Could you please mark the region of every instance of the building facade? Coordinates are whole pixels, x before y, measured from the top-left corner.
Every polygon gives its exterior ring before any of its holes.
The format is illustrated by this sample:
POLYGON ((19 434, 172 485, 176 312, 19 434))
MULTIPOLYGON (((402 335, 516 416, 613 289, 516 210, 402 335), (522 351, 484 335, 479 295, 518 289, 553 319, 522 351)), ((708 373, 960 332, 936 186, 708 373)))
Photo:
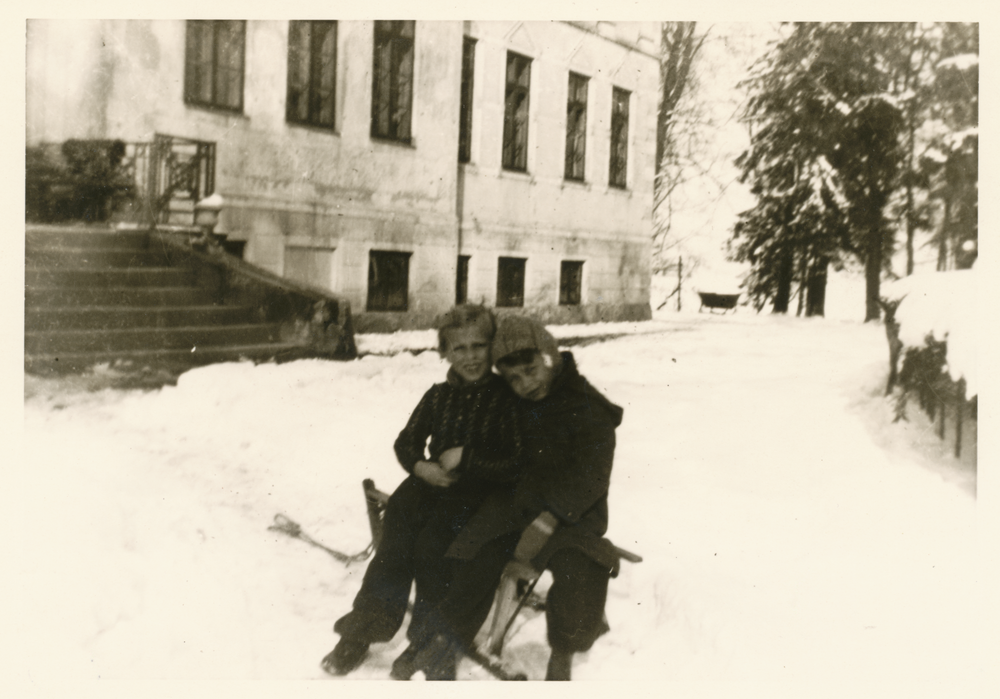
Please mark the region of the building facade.
POLYGON ((655 23, 418 21, 336 21, 30 20, 27 29, 27 144, 85 138, 146 142, 161 135, 214 144, 213 188, 225 201, 218 231, 245 242, 244 259, 271 271, 336 292, 351 302, 358 331, 429 327, 435 316, 457 301, 479 302, 559 323, 649 319, 650 248, 658 77, 658 28, 655 23))

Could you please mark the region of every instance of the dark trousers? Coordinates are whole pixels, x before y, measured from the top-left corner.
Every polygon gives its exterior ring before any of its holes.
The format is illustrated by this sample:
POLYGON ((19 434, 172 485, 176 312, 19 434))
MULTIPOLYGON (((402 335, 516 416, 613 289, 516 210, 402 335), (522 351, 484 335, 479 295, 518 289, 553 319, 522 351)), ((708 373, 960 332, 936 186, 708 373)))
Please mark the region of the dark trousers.
POLYGON ((511 559, 520 537, 520 532, 515 532, 494 539, 483 546, 471 561, 452 561, 452 573, 446 596, 442 598, 428 616, 428 635, 443 634, 465 647, 469 647, 489 614, 504 567, 511 559))
MULTIPOLYGON (((549 645, 555 650, 566 652, 582 652, 590 649, 595 640, 608 629, 603 620, 610 572, 578 549, 567 547, 558 550, 549 558, 546 568, 552 572, 553 582, 547 594, 546 611, 549 645)), ((506 563, 510 561, 520 537, 520 532, 497 538, 483 546, 473 560, 455 563, 447 594, 428 616, 431 632, 447 634, 464 646, 470 646, 489 613, 499 581, 506 563)))
POLYGON ((554 578, 546 599, 546 613, 549 645, 554 650, 565 652, 582 652, 590 649, 596 639, 608 629, 603 618, 609 579, 609 571, 575 548, 563 548, 552 555, 547 566, 554 578))
POLYGON ((333 629, 340 635, 362 643, 387 642, 393 638, 403 623, 412 586, 415 580, 417 591, 408 637, 413 641, 423 637, 427 613, 448 593, 452 564, 443 557, 454 538, 478 505, 477 498, 460 490, 434 488, 415 476, 410 476, 401 483, 389 498, 384 515, 382 540, 366 571, 351 612, 337 620, 333 629))

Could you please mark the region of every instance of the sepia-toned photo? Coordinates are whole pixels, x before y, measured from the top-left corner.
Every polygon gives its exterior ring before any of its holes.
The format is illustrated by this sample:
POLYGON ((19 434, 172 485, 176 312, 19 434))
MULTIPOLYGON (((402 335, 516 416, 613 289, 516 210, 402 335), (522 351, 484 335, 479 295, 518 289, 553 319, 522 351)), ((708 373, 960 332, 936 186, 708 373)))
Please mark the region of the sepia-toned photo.
POLYGON ((18 642, 15 685, 171 681, 652 681, 664 697, 724 684, 726 697, 776 696, 760 686, 797 686, 794 696, 908 696, 911 686, 949 688, 943 696, 987 697, 997 633, 986 620, 978 468, 983 298, 979 259, 979 23, 975 21, 666 21, 676 6, 622 19, 338 19, 335 5, 318 19, 28 19, 25 24, 23 456, 15 468, 18 520, 32 523, 11 577, 24 608, 9 629, 18 642))

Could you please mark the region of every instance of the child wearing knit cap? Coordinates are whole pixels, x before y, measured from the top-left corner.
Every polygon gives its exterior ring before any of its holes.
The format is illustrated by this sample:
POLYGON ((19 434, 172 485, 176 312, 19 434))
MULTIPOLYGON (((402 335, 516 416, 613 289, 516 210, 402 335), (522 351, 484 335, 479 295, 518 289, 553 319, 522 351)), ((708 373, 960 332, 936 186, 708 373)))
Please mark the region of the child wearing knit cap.
POLYGON ((391 641, 403 623, 412 584, 416 582, 416 597, 407 635, 411 644, 393 664, 392 676, 407 680, 415 671, 413 659, 426 640, 425 626, 426 612, 445 596, 450 570, 443 555, 460 529, 490 494, 511 490, 519 471, 521 442, 515 409, 516 397, 501 378, 491 371, 489 348, 495 331, 495 317, 483 306, 460 305, 445 314, 438 322, 439 351, 450 365, 446 381, 430 387, 417 406, 393 446, 400 464, 409 474, 389 498, 385 512, 382 539, 368 567, 350 613, 340 618, 333 628, 341 637, 335 648, 321 662, 325 671, 342 676, 357 667, 363 660, 371 643, 391 641))
POLYGON ((607 630, 604 614, 608 580, 618 573, 619 553, 604 536, 608 525, 608 491, 615 447, 615 431, 624 413, 578 373, 572 353, 559 351, 556 342, 540 322, 525 317, 507 316, 501 319, 490 350, 498 372, 521 399, 519 408, 521 438, 525 464, 516 488, 490 495, 448 548, 447 556, 461 562, 455 570, 448 595, 432 610, 433 640, 416 658, 417 665, 431 680, 473 641, 483 604, 490 602, 504 567, 512 558, 536 571, 549 570, 553 577, 546 604, 548 639, 551 650, 546 680, 570 680, 573 654, 588 650, 599 635, 607 630))

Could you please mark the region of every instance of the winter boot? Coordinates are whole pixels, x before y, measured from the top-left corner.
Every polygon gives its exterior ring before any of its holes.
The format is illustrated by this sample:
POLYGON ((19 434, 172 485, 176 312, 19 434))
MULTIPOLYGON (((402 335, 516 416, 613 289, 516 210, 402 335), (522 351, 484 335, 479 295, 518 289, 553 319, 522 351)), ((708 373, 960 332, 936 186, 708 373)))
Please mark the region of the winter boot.
POLYGON ((393 662, 390 675, 393 680, 408 681, 417 672, 418 668, 416 662, 419 649, 417 645, 411 643, 393 662))
POLYGON ((418 652, 415 659, 415 669, 423 671, 427 681, 454 681, 457 676, 457 668, 460 652, 459 646, 444 635, 438 633, 429 644, 418 652))
POLYGON ((359 642, 348 637, 342 637, 333 650, 323 658, 321 665, 324 670, 330 674, 339 676, 348 674, 360 664, 366 655, 369 647, 368 643, 359 642))
POLYGON ((553 649, 548 662, 546 681, 567 681, 571 680, 571 673, 572 661, 574 652, 560 651, 553 649))

